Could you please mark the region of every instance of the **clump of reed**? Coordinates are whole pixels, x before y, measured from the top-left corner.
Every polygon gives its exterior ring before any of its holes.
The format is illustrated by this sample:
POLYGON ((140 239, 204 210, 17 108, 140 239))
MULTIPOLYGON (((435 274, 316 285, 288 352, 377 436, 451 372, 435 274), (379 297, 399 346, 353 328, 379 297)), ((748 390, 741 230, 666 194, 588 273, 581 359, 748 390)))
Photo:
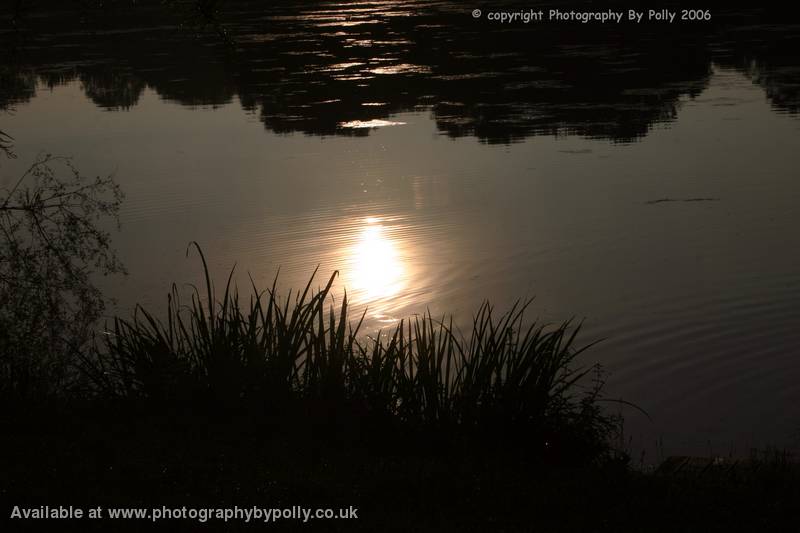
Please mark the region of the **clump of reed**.
POLYGON ((230 274, 222 298, 217 299, 201 249, 194 243, 203 261, 206 301, 195 286, 190 302, 182 306, 174 284, 164 320, 139 307, 131 320, 115 318, 104 342, 97 346, 93 357, 83 360, 83 368, 95 393, 107 397, 150 400, 158 403, 205 399, 226 404, 256 400, 277 409, 298 401, 311 408, 312 414, 332 416, 356 416, 364 420, 386 420, 407 430, 443 431, 450 435, 513 435, 533 439, 544 447, 580 445, 584 453, 600 454, 616 422, 598 407, 603 382, 590 379, 593 367, 574 367, 575 358, 588 347, 574 348, 580 326, 566 322, 554 327, 524 321, 529 302, 519 302, 502 314, 485 302, 474 315, 471 330, 466 336, 453 327, 452 319, 436 320, 429 313, 401 321, 391 330, 369 338, 360 334, 364 314, 352 321, 346 295, 335 309, 330 295, 336 272, 321 289, 312 290, 313 274, 303 291, 280 302, 274 281, 270 289, 260 292, 253 283, 249 300, 243 302, 230 274))

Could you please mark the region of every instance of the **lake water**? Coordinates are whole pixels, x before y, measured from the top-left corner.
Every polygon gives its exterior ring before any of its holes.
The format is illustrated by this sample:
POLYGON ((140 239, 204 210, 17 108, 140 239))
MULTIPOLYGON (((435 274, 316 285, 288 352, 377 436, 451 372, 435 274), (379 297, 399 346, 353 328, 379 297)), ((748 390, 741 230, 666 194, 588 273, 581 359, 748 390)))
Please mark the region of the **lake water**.
POLYGON ((235 262, 241 285, 249 274, 264 289, 280 269, 280 286, 301 288, 319 265, 319 284, 337 269, 336 294, 367 310, 367 333, 416 313, 451 314, 463 326, 483 299, 507 309, 516 299, 536 297, 529 316, 553 323, 573 317, 584 320, 583 342, 606 339, 582 356, 585 363, 601 362, 608 372, 606 395, 640 404, 653 421, 626 407, 626 432, 649 454, 746 452, 751 446, 795 446, 800 425, 800 159, 800 58, 790 53, 800 34, 797 27, 775 24, 754 12, 733 12, 702 28, 501 25, 471 18, 470 10, 446 3, 412 1, 274 6, 265 15, 252 4, 239 4, 223 19, 234 44, 206 34, 197 37, 166 20, 158 25, 88 13, 94 30, 53 17, 31 21, 18 65, 4 73, 2 130, 14 136, 18 159, 0 166, 4 186, 41 151, 70 156, 85 174, 114 174, 126 195, 115 245, 131 275, 102 283, 123 314, 138 302, 152 309, 165 304, 171 282, 199 282, 201 271, 196 255, 185 256, 188 242, 200 242, 219 286, 235 262))

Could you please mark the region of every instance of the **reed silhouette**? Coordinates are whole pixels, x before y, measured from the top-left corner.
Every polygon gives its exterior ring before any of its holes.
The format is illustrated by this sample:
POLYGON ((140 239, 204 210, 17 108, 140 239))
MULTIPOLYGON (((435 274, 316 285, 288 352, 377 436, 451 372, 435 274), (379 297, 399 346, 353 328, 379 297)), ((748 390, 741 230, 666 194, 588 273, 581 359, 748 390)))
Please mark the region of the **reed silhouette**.
MULTIPOLYGON (((313 278, 295 297, 280 298, 274 287, 241 297, 230 276, 220 297, 216 292, 199 245, 193 244, 202 261, 206 282, 183 304, 174 285, 163 316, 139 308, 131 319, 116 318, 97 341, 74 359, 81 376, 57 394, 7 405, 0 418, 6 431, 0 438, 0 466, 8 505, 38 506, 45 502, 82 507, 197 508, 257 505, 360 509, 358 521, 281 522, 269 525, 278 529, 424 531, 528 531, 533 526, 556 531, 684 531, 777 530, 796 521, 800 482, 798 466, 783 453, 752 457, 748 460, 672 458, 653 474, 633 469, 626 451, 613 444, 621 421, 602 408, 602 381, 591 372, 595 367, 576 367, 578 325, 525 325, 526 301, 499 315, 488 303, 480 307, 467 336, 429 315, 415 317, 373 338, 361 336, 358 315, 351 322, 346 298, 333 308, 330 293, 336 273, 315 290, 313 278)), ((59 529, 142 531, 143 521, 61 521, 59 529)), ((251 527, 240 521, 211 521, 202 526, 217 531, 237 531, 251 527)), ((196 531, 197 521, 173 520, 166 526, 173 531, 196 531)), ((39 531, 50 524, 18 521, 12 525, 39 531)))
POLYGON ((188 305, 183 305, 174 285, 163 319, 139 307, 131 321, 116 317, 103 342, 81 360, 89 396, 110 401, 141 401, 156 406, 214 405, 222 409, 255 408, 274 418, 284 413, 303 413, 317 424, 346 427, 357 423, 364 434, 389 428, 448 439, 470 439, 490 435, 490 439, 560 457, 574 462, 598 460, 611 451, 609 438, 616 421, 599 407, 602 381, 588 379, 594 367, 574 368, 575 358, 587 347, 575 348, 575 340, 580 328, 567 322, 555 327, 524 323, 529 302, 519 302, 500 315, 488 302, 478 309, 468 336, 454 331, 451 320, 435 320, 430 314, 404 320, 388 331, 367 339, 360 331, 361 317, 351 317, 346 295, 336 310, 330 296, 336 273, 317 291, 312 290, 314 276, 300 293, 281 302, 274 286, 263 292, 254 288, 245 302, 229 278, 221 299, 215 292, 202 252, 197 244, 207 283, 203 297, 196 288, 188 305))

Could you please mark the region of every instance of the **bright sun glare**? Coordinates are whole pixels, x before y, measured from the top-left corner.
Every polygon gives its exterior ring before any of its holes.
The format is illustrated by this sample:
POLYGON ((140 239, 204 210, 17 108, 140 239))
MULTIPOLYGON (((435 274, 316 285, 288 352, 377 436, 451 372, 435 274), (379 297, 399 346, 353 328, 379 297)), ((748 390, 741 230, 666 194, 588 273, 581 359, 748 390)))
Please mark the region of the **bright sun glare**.
POLYGON ((364 220, 365 225, 362 229, 352 249, 350 258, 352 278, 350 282, 357 295, 367 303, 393 297, 399 294, 404 287, 406 279, 405 272, 405 266, 400 255, 397 243, 387 235, 387 231, 378 218, 370 217, 364 220))

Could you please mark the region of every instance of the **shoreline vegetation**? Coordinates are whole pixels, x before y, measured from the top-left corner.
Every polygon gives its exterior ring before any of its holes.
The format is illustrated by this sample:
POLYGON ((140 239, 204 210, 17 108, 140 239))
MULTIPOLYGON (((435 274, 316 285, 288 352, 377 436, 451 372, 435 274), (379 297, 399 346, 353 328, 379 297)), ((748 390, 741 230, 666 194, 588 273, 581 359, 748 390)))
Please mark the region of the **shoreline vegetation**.
MULTIPOLYGON (((654 472, 638 471, 625 447, 621 417, 608 414, 600 366, 582 363, 587 347, 576 344, 581 324, 543 325, 526 321, 529 302, 519 302, 503 313, 486 303, 478 308, 467 334, 455 330, 450 319, 422 315, 409 318, 373 337, 361 333, 361 316, 352 315, 346 297, 334 307, 330 292, 336 272, 317 286, 316 271, 302 291, 281 297, 273 287, 240 293, 231 273, 221 294, 216 291, 199 244, 192 243, 204 268, 205 283, 182 302, 174 284, 163 316, 138 307, 132 318, 116 318, 97 331, 104 299, 91 282, 91 275, 125 273, 110 247, 110 234, 97 230, 100 219, 115 220, 123 195, 111 177, 87 179, 67 160, 44 155, 0 199, 0 223, 4 229, 0 254, 0 502, 13 531, 52 531, 54 519, 15 518, 14 509, 64 508, 232 508, 236 507, 358 509, 358 520, 278 521, 269 525, 280 530, 371 531, 767 531, 800 522, 800 468, 785 454, 774 452, 746 460, 671 458, 654 472)), ((58 530, 143 531, 154 523, 145 519, 106 519, 58 519, 58 530)), ((239 531, 253 524, 212 519, 200 527, 218 531, 239 531)), ((169 531, 197 531, 197 519, 169 520, 169 531)))
MULTIPOLYGON (((346 297, 334 308, 328 295, 336 274, 315 290, 313 276, 302 292, 281 299, 273 287, 242 296, 229 278, 221 297, 216 292, 199 245, 192 243, 202 260, 206 284, 181 303, 174 284, 163 320, 140 307, 131 319, 116 318, 77 358, 69 388, 43 398, 6 398, 0 464, 5 512, 17 507, 61 506, 119 508, 222 508, 253 505, 274 508, 359 508, 358 520, 280 521, 269 525, 283 531, 298 529, 388 531, 727 531, 780 530, 800 517, 800 469, 785 455, 775 452, 741 462, 671 458, 653 473, 633 469, 629 455, 615 443, 623 421, 602 409, 602 374, 597 366, 576 367, 576 359, 589 346, 575 347, 580 326, 568 322, 552 327, 526 323, 524 301, 501 314, 488 304, 479 307, 467 336, 429 315, 413 317, 375 338, 360 335, 360 317, 350 318, 346 297)), ((58 528, 80 531, 109 528, 110 520, 60 519, 58 528)), ((248 530, 253 524, 211 519, 201 527, 224 531, 248 530)), ((153 521, 113 520, 115 530, 146 531, 153 521)), ((14 520, 20 530, 51 530, 52 520, 14 520)), ((197 520, 169 520, 170 531, 197 531, 197 520)))
POLYGON ((195 286, 189 302, 183 303, 174 284, 163 320, 138 306, 131 321, 117 318, 86 356, 81 357, 75 391, 93 398, 173 405, 206 401, 221 407, 249 404, 267 412, 300 406, 312 419, 340 419, 357 414, 359 425, 430 434, 434 432, 471 438, 491 432, 511 435, 524 446, 550 450, 561 455, 596 460, 612 452, 607 440, 619 425, 599 407, 602 385, 600 367, 576 368, 573 361, 589 346, 574 347, 579 328, 568 321, 555 327, 525 323, 525 312, 531 302, 517 302, 506 313, 499 313, 487 302, 476 311, 468 336, 455 330, 449 318, 436 319, 429 314, 408 318, 372 337, 360 332, 364 315, 351 317, 346 294, 338 306, 329 293, 339 272, 334 272, 320 289, 313 289, 316 270, 302 292, 282 298, 276 292, 277 276, 271 288, 261 291, 253 284, 247 302, 232 283, 232 269, 221 298, 217 295, 200 246, 192 242, 204 267, 205 292, 195 286))

